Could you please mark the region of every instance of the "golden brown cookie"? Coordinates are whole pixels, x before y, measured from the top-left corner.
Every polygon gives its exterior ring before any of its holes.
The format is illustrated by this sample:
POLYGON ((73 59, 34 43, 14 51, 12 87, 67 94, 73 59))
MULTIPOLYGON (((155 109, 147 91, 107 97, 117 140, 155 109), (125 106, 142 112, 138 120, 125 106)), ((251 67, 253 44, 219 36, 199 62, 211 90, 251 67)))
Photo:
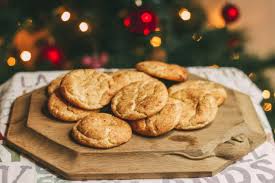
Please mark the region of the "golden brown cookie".
POLYGON ((103 113, 92 113, 92 114, 84 118, 77 122, 77 124, 73 127, 72 131, 72 135, 75 140, 79 143, 88 146, 98 148, 111 148, 120 145, 129 141, 132 135, 132 131, 130 125, 126 122, 109 114, 103 113))
POLYGON ((224 104, 223 103, 227 97, 227 93, 224 87, 221 85, 217 83, 209 81, 201 80, 188 80, 188 81, 171 86, 168 90, 170 96, 174 94, 176 92, 182 90, 189 90, 193 92, 193 95, 204 95, 209 94, 215 97, 217 101, 218 105, 224 104))
POLYGON ((111 105, 113 113, 117 116, 124 119, 132 120, 136 120, 145 118, 153 115, 161 110, 165 105, 168 99, 168 94, 166 86, 161 82, 157 80, 153 79, 148 81, 140 81, 129 84, 131 85, 126 86, 119 91, 112 100, 112 104, 111 105))
POLYGON ((169 98, 167 103, 161 111, 157 113, 150 117, 143 119, 135 121, 131 121, 130 124, 132 128, 132 130, 139 134, 146 136, 158 136, 166 133, 172 130, 178 123, 180 119, 182 111, 182 106, 181 101, 175 99, 169 98))
POLYGON ((73 106, 62 98, 58 90, 55 90, 49 98, 48 103, 48 111, 55 117, 61 120, 66 121, 76 121, 92 113, 97 111, 90 111, 78 108, 73 106))
POLYGON ((97 71, 92 69, 78 69, 80 70, 75 70, 69 73, 63 78, 60 88, 61 93, 66 100, 71 103, 78 107, 89 110, 99 109, 108 104, 113 96, 114 95, 111 90, 111 86, 113 83, 112 77, 102 72, 97 71))
POLYGON ((125 86, 129 85, 131 83, 138 81, 143 81, 148 80, 153 78, 142 72, 135 71, 131 70, 126 70, 124 71, 118 71, 113 73, 112 76, 112 77, 114 81, 114 85, 113 83, 112 89, 114 90, 114 93, 116 93, 122 88, 125 86))
POLYGON ((136 69, 140 71, 144 72, 155 77, 164 79, 168 80, 177 81, 184 81, 187 79, 188 73, 186 69, 185 68, 178 65, 172 64, 168 64, 163 62, 155 61, 143 61, 145 62, 141 62, 136 65, 136 69))
POLYGON ((218 111, 218 105, 216 100, 213 96, 208 94, 202 95, 193 95, 193 93, 194 92, 190 91, 181 90, 171 95, 171 97, 182 101, 182 111, 180 120, 177 126, 176 125, 176 129, 185 130, 199 129, 204 127, 211 123, 215 118, 218 111))
POLYGON ((55 79, 51 81, 47 88, 48 94, 49 95, 50 95, 58 88, 59 88, 61 82, 64 76, 65 75, 60 75, 62 76, 59 76, 55 79))

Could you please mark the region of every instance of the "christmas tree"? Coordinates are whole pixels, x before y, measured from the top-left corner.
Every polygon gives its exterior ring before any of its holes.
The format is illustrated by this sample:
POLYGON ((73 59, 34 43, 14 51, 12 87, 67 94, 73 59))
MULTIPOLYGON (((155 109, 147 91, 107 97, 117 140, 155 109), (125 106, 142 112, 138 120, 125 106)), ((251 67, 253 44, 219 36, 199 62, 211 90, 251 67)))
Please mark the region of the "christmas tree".
MULTIPOLYGON (((261 88, 270 93, 271 88, 261 74, 262 70, 274 64, 274 58, 270 58, 261 63, 257 57, 248 55, 244 52, 245 32, 239 31, 233 31, 227 28, 239 20, 241 13, 237 6, 233 4, 226 3, 220 11, 224 21, 220 26, 212 26, 207 24, 207 16, 200 4, 193 0, 172 0, 168 1, 160 0, 154 0, 150 1, 140 0, 95 1, 91 0, 73 1, 67 1, 1 0, 0 5, 0 56, 2 61, 0 65, 0 82, 7 80, 11 75, 19 71, 52 70, 83 68, 125 68, 132 67, 138 62, 144 60, 159 60, 186 66, 208 66, 217 68, 221 66, 237 67, 242 70, 261 88)), ((268 117, 274 119, 271 112, 274 98, 268 97, 264 102, 268 117)))

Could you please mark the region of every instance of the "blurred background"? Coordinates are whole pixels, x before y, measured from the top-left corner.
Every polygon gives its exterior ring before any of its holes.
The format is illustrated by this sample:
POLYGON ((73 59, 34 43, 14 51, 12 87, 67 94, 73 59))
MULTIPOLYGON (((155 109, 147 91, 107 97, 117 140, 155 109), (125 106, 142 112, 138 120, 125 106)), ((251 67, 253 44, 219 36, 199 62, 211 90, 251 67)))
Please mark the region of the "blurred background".
POLYGON ((240 1, 234 0, 227 1, 223 0, 133 0, 100 1, 88 0, 77 1, 73 0, 60 1, 39 0, 0 0, 0 83, 4 82, 17 72, 24 71, 51 70, 65 70, 77 68, 122 68, 133 67, 137 62, 147 59, 158 60, 171 63, 175 63, 184 66, 204 66, 218 69, 220 67, 235 67, 241 69, 263 92, 263 99, 262 105, 274 129, 275 123, 275 112, 272 108, 275 103, 275 31, 274 12, 275 0, 255 1, 244 0, 240 1))

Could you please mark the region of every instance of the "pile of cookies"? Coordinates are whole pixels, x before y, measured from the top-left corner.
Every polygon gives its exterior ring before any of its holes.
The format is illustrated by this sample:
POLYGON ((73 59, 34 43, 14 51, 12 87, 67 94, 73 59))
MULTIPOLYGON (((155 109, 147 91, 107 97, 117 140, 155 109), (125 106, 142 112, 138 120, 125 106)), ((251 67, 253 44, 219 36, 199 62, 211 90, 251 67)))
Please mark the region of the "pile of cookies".
POLYGON ((133 131, 137 134, 145 136, 159 136, 168 132, 174 129, 181 130, 199 129, 205 127, 213 121, 217 113, 219 106, 223 104, 227 96, 226 91, 221 85, 209 81, 199 80, 187 80, 188 74, 186 69, 177 65, 154 61, 145 61, 137 64, 135 70, 123 70, 111 73, 106 73, 91 69, 84 69, 74 70, 65 75, 58 77, 49 84, 48 89, 49 98, 48 103, 48 109, 51 115, 63 121, 67 121, 76 122, 72 130, 71 134, 74 140, 79 143, 88 146, 98 148, 109 148, 118 146, 130 140, 133 131), (176 82, 167 89, 164 80, 176 82))

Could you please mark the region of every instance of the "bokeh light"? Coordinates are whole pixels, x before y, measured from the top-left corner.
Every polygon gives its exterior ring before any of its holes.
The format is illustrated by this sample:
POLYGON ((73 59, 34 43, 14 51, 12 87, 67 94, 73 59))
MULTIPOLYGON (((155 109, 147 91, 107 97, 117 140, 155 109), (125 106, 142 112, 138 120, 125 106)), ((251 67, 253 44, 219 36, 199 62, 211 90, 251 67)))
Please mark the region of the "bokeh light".
POLYGON ((20 55, 20 57, 22 60, 22 61, 26 62, 31 60, 31 53, 28 51, 22 51, 20 55))
POLYGON ((135 0, 136 7, 137 6, 139 7, 142 6, 142 2, 143 4, 142 0, 135 0))
POLYGON ((252 80, 256 80, 256 74, 253 72, 252 72, 248 74, 248 77, 252 80))
POLYGON ((270 95, 270 91, 268 90, 263 90, 262 95, 263 98, 265 99, 269 99, 271 94, 270 95))
POLYGON ((235 53, 232 54, 231 57, 232 60, 236 61, 240 59, 240 54, 235 52, 235 53))
POLYGON ((202 36, 202 35, 198 33, 194 33, 192 36, 192 39, 197 42, 201 41, 203 37, 202 36))
POLYGON ((263 106, 264 111, 268 112, 271 111, 272 111, 272 104, 268 102, 266 103, 264 103, 263 106))
POLYGON ((145 36, 149 34, 150 34, 150 30, 147 28, 146 27, 143 31, 143 33, 145 36))
POLYGON ((7 60, 7 65, 12 67, 13 66, 17 65, 16 64, 16 59, 13 57, 9 57, 7 60))
POLYGON ((185 8, 181 8, 179 12, 179 16, 180 16, 182 20, 187 21, 191 19, 191 12, 190 12, 185 8))
POLYGON ((140 17, 142 22, 145 23, 150 23, 151 22, 153 17, 152 16, 149 12, 146 12, 142 13, 140 17))
POLYGON ((85 22, 81 22, 79 25, 79 27, 80 31, 84 32, 88 31, 89 27, 89 25, 85 22))
POLYGON ((162 41, 160 37, 156 36, 152 37, 150 40, 150 44, 154 47, 159 47, 161 45, 162 41))
POLYGON ((70 12, 66 11, 62 13, 61 18, 62 21, 68 21, 69 20, 71 15, 70 12))

